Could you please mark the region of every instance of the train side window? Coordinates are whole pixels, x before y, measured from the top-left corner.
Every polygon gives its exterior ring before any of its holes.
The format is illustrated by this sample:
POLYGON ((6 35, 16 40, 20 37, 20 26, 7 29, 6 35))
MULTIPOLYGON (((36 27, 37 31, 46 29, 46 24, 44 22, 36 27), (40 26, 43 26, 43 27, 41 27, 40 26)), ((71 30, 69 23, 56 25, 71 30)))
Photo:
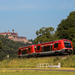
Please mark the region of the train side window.
POLYGON ((37 50, 40 50, 40 46, 37 46, 37 50))
POLYGON ((50 51, 50 46, 44 46, 44 51, 50 51))
POLYGON ((22 54, 27 54, 27 50, 22 50, 22 54))
POLYGON ((30 53, 31 49, 31 48, 29 48, 28 50, 30 53))
POLYGON ((57 48, 58 47, 58 43, 55 43, 54 46, 54 48, 57 48))

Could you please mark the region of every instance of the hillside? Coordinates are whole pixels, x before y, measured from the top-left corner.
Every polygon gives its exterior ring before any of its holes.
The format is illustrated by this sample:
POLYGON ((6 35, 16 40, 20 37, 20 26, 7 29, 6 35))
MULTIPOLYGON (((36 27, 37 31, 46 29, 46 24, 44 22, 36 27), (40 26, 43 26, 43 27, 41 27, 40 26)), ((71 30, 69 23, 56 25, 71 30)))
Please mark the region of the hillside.
POLYGON ((22 58, 8 59, 4 60, 0 62, 0 68, 36 68, 36 65, 39 63, 53 63, 54 65, 58 65, 56 64, 61 63, 61 67, 64 68, 75 68, 75 62, 74 58, 75 60, 75 55, 69 55, 67 56, 63 56, 65 57, 59 56, 55 56, 45 57, 31 58, 22 58))
POLYGON ((18 49, 20 47, 30 45, 29 43, 23 44, 25 43, 15 42, 11 40, 7 39, 7 36, 1 36, 0 34, 0 41, 1 39, 3 46, 2 44, 2 48, 0 54, 0 60, 1 60, 8 55, 10 55, 10 57, 17 57, 18 49))

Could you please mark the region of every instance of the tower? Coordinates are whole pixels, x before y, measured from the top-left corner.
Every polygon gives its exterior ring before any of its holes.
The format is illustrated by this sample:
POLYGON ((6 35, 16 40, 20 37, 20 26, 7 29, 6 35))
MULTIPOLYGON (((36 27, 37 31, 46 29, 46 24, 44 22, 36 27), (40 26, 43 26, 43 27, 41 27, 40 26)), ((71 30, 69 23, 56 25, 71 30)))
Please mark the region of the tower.
POLYGON ((14 29, 12 29, 12 33, 14 33, 14 29))

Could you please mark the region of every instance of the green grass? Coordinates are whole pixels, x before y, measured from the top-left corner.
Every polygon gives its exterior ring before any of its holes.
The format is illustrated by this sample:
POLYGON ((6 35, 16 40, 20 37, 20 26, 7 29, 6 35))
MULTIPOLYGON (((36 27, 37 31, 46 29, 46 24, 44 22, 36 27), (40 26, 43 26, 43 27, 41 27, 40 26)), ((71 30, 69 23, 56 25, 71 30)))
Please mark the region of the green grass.
POLYGON ((53 71, 26 71, 18 70, 20 71, 13 70, 15 71, 5 70, 0 70, 0 75, 75 75, 75 72, 61 72, 57 71, 59 72, 53 71))
POLYGON ((53 57, 51 59, 51 56, 49 57, 44 58, 46 57, 43 58, 20 58, 10 59, 4 60, 0 62, 0 68, 36 68, 36 65, 39 63, 53 63, 54 65, 58 65, 56 64, 61 63, 61 67, 64 68, 64 67, 67 68, 75 68, 75 55, 70 55, 68 56, 64 59, 61 58, 63 57, 57 57, 59 56, 53 57))

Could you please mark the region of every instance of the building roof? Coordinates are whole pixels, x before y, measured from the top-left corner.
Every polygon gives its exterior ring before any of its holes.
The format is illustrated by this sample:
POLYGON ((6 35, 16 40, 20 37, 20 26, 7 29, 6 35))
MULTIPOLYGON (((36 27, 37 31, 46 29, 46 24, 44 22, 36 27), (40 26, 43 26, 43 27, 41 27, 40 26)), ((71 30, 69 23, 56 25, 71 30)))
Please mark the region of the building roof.
POLYGON ((26 40, 26 37, 16 37, 19 39, 24 39, 25 38, 26 40))

